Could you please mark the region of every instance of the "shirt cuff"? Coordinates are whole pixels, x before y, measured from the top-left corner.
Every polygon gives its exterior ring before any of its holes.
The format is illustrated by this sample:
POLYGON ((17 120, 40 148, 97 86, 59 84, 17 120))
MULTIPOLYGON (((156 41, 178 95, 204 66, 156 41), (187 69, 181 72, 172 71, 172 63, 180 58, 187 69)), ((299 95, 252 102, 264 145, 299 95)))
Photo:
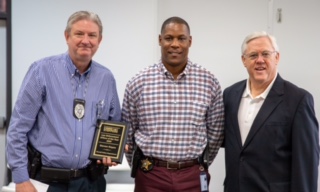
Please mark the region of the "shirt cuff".
POLYGON ((28 171, 25 169, 19 168, 21 169, 18 169, 12 170, 12 175, 14 184, 15 183, 21 183, 27 181, 29 181, 30 178, 29 177, 28 171))

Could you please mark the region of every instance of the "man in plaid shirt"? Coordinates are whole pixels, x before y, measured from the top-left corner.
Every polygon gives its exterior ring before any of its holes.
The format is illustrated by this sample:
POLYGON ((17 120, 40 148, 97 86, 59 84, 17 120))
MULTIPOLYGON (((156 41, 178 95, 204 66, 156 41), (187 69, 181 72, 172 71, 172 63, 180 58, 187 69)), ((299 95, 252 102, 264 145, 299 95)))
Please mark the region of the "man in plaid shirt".
POLYGON ((186 21, 178 17, 172 17, 163 22, 159 39, 159 44, 161 48, 161 61, 141 71, 128 82, 125 92, 122 109, 122 121, 129 123, 126 156, 130 166, 132 166, 132 157, 134 146, 138 147, 142 152, 135 178, 135 191, 141 192, 148 191, 156 192, 181 191, 204 191, 209 184, 210 178, 208 167, 213 161, 223 141, 224 109, 220 84, 213 74, 199 65, 192 62, 188 59, 188 52, 192 42, 189 25, 186 21), (202 161, 203 153, 207 147, 208 151, 206 164, 202 161), (201 183, 199 178, 204 178, 205 183, 201 183))

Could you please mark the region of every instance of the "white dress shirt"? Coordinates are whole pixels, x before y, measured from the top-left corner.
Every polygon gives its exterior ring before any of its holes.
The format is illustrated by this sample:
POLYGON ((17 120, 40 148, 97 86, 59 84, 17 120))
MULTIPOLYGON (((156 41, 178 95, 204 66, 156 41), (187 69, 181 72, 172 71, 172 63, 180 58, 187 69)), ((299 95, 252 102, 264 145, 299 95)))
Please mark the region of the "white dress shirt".
POLYGON ((243 93, 239 108, 238 115, 238 121, 240 130, 242 145, 244 144, 253 122, 255 118, 266 98, 270 90, 273 85, 276 78, 276 76, 271 83, 269 85, 264 92, 254 98, 252 96, 249 82, 249 78, 246 84, 246 88, 243 93))

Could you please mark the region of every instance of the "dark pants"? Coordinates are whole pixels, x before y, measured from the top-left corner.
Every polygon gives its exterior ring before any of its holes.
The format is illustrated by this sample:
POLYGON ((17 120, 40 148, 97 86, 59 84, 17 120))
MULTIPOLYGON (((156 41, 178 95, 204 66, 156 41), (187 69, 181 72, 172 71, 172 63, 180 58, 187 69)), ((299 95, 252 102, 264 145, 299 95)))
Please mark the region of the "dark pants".
POLYGON ((104 176, 102 175, 95 181, 90 181, 87 177, 83 177, 73 180, 68 183, 51 182, 46 184, 49 184, 49 188, 48 188, 47 192, 106 192, 106 181, 104 176))
MULTIPOLYGON (((140 169, 138 169, 137 174, 135 178, 135 192, 182 192, 180 191, 187 192, 197 192, 201 191, 200 186, 200 174, 199 165, 194 165, 194 166, 187 168, 179 170, 171 170, 164 167, 158 167, 154 166, 150 172, 144 172, 140 169)), ((207 176, 208 186, 210 181, 210 174, 205 170, 207 176)))

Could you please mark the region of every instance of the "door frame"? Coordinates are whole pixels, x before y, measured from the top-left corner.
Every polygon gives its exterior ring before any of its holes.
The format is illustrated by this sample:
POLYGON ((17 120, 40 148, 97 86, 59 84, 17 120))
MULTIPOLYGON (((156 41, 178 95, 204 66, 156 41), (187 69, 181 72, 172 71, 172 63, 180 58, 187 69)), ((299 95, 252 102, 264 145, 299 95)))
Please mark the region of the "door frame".
MULTIPOLYGON (((0 20, 5 20, 6 22, 6 112, 5 129, 7 129, 9 124, 12 110, 12 15, 11 17, 12 10, 12 6, 11 8, 12 3, 11 0, 6 0, 6 11, 1 13, 0 14, 0 20)), ((11 172, 8 168, 7 171, 7 175, 6 184, 9 184, 12 180, 11 172)))

